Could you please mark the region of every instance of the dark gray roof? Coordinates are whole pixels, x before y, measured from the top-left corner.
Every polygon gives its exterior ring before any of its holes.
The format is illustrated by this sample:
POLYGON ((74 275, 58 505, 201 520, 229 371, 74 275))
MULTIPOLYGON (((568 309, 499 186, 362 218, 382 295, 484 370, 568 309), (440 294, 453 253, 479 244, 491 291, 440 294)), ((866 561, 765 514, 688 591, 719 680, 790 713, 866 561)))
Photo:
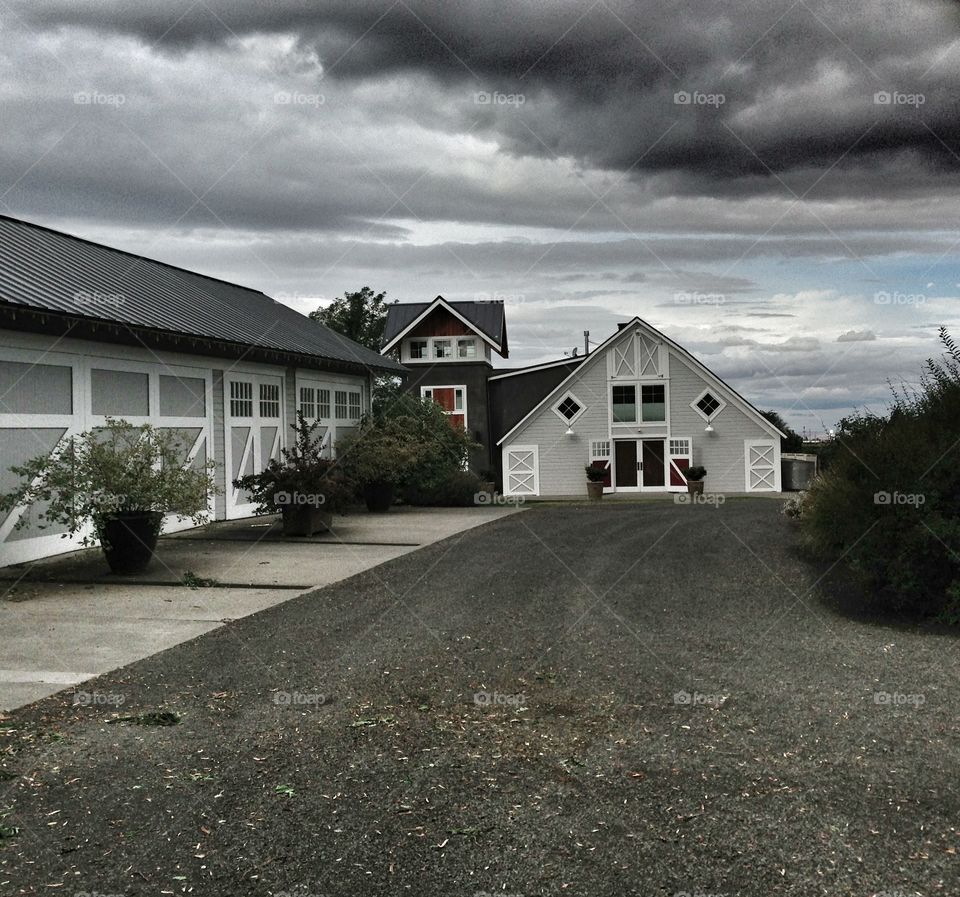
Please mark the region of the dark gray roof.
POLYGON ((270 298, 259 291, 212 278, 13 218, 0 215, 0 303, 139 328, 187 335, 218 342, 258 348, 382 370, 403 371, 403 367, 270 298))
MULTIPOLYGON (((507 353, 504 304, 502 300, 476 301, 459 301, 451 302, 443 300, 460 314, 478 330, 502 348, 504 357, 507 353)), ((387 344, 406 328, 420 315, 434 303, 435 299, 431 302, 397 303, 389 306, 385 332, 384 343, 387 344)), ((437 299, 444 298, 438 295, 437 299)))

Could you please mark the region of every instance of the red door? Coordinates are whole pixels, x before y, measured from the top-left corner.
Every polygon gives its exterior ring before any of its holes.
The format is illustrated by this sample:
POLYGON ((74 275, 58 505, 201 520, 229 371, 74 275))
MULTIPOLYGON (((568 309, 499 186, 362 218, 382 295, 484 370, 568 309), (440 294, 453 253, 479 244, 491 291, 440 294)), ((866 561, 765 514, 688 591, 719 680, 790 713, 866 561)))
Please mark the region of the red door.
POLYGON ((451 426, 465 428, 466 424, 465 405, 465 391, 463 387, 446 387, 440 388, 434 387, 432 391, 433 401, 440 405, 448 415, 451 426))

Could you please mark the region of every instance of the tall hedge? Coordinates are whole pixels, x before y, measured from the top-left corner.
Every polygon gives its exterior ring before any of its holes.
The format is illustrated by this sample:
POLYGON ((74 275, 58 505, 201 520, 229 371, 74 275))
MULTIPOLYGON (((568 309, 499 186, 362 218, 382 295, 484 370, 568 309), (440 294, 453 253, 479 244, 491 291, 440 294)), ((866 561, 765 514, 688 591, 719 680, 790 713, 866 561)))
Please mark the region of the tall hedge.
POLYGON ((840 422, 830 456, 830 466, 812 487, 806 499, 801 520, 805 538, 817 551, 848 564, 864 584, 868 602, 878 607, 960 622, 960 353, 944 328, 940 335, 946 351, 941 360, 928 360, 920 389, 915 392, 896 391, 890 411, 886 416, 859 414, 840 422))

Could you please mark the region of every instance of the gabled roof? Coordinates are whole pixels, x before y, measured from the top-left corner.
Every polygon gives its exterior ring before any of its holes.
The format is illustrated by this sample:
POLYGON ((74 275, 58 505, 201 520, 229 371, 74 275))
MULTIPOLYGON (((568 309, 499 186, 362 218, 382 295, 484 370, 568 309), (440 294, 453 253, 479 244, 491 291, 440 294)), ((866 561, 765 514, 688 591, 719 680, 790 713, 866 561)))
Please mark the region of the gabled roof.
POLYGON ((432 302, 408 303, 396 303, 389 306, 382 351, 386 353, 393 349, 402 338, 437 309, 442 308, 454 315, 490 345, 492 349, 505 358, 508 354, 505 311, 503 300, 449 302, 439 295, 432 302))
POLYGON ((31 309, 72 319, 107 322, 129 329, 188 336, 217 343, 268 350, 278 356, 311 358, 380 371, 403 372, 404 367, 358 344, 259 291, 200 274, 0 214, 0 307, 31 309))
POLYGON ((714 385, 727 393, 741 410, 774 435, 784 438, 785 434, 763 416, 759 410, 684 348, 647 322, 637 316, 625 324, 619 325, 617 330, 586 357, 587 363, 581 365, 544 396, 542 400, 498 441, 498 445, 502 444, 548 403, 551 397, 564 389, 573 378, 583 373, 584 369, 597 361, 597 357, 605 357, 605 353, 612 343, 632 331, 639 325, 650 331, 681 356, 681 360, 714 385))

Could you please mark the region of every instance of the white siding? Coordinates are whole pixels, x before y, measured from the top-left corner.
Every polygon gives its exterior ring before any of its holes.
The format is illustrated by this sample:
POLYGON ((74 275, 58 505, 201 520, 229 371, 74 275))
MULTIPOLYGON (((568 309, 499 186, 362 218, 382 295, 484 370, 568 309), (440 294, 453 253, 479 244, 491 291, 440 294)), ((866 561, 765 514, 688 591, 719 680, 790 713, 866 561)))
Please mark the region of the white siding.
POLYGON ((607 439, 609 433, 606 364, 601 357, 584 362, 570 382, 552 394, 550 400, 513 434, 504 446, 505 451, 512 445, 535 444, 539 446, 539 489, 542 496, 587 495, 585 468, 589 461, 589 444, 591 439, 607 439), (577 398, 585 404, 586 410, 573 424, 574 436, 565 436, 567 424, 551 409, 568 390, 576 394, 577 398))
POLYGON ((738 408, 727 391, 714 388, 675 353, 671 353, 670 368, 671 381, 670 398, 670 413, 671 433, 676 436, 691 436, 693 440, 693 465, 703 465, 708 471, 705 481, 706 490, 712 492, 746 492, 744 442, 746 438, 772 439, 771 433, 738 408), (708 387, 728 403, 711 421, 715 431, 712 435, 705 433, 706 422, 689 404, 708 387))

